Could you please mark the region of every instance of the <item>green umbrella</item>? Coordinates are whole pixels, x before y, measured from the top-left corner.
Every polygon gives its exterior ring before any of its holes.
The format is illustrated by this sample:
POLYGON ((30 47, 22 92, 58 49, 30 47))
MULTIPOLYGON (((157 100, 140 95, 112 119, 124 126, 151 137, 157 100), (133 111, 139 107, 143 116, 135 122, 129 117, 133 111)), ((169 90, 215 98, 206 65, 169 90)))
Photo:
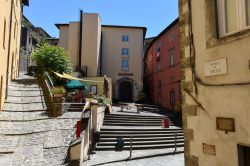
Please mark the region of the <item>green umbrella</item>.
POLYGON ((63 86, 67 89, 85 89, 83 90, 87 89, 87 86, 81 82, 77 80, 68 80, 66 84, 63 86))

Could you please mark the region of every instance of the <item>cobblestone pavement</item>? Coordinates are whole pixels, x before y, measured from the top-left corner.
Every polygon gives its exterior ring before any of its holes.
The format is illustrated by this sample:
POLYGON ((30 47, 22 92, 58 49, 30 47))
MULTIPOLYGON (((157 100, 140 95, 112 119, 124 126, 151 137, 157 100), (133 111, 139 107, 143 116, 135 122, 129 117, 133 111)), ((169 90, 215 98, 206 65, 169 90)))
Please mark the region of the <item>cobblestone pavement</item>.
POLYGON ((46 107, 41 89, 37 84, 34 78, 21 74, 19 78, 11 83, 9 87, 8 99, 5 102, 3 110, 0 114, 0 166, 20 166, 59 165, 63 165, 64 161, 65 161, 69 145, 73 138, 74 137, 76 121, 81 117, 81 113, 75 112, 73 113, 67 112, 57 118, 49 117, 46 111, 46 107))

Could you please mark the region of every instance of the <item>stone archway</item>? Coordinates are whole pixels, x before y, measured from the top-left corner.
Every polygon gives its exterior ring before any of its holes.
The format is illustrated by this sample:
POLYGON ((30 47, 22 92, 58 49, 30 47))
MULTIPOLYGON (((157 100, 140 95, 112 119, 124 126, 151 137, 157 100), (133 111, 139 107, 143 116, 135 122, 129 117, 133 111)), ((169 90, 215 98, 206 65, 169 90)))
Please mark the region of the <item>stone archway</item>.
POLYGON ((119 81, 119 100, 122 101, 130 102, 133 101, 133 82, 129 80, 124 80, 126 79, 119 81))

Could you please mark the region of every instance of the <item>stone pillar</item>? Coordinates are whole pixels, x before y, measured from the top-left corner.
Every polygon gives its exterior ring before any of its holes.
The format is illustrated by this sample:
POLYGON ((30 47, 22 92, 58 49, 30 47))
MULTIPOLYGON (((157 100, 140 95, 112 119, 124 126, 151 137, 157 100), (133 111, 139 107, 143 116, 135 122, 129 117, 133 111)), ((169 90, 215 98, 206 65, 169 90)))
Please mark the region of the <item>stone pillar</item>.
POLYGON ((180 35, 180 39, 181 73, 181 85, 182 109, 183 129, 185 141, 184 144, 185 162, 185 166, 198 166, 199 164, 199 158, 191 154, 191 144, 190 142, 194 140, 194 133, 193 129, 190 129, 188 125, 188 120, 187 120, 189 116, 197 116, 197 110, 198 108, 196 104, 192 103, 187 99, 188 97, 185 91, 188 91, 191 95, 195 96, 195 89, 193 81, 191 75, 190 77, 192 61, 190 61, 190 41, 191 39, 189 33, 190 28, 189 9, 189 1, 190 3, 193 1, 185 0, 179 0, 179 21, 180 35))

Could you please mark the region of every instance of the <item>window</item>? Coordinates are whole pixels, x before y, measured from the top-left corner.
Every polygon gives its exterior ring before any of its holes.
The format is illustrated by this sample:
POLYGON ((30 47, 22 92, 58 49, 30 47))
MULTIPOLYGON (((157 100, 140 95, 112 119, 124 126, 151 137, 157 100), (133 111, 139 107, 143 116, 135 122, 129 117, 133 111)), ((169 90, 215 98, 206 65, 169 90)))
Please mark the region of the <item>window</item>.
POLYGON ((129 52, 129 48, 122 48, 122 58, 128 58, 129 52))
POLYGON ((175 39, 175 35, 174 32, 172 32, 168 34, 168 37, 169 41, 173 41, 175 39))
POLYGON ((175 81, 175 77, 174 76, 170 76, 172 77, 169 77, 169 82, 172 83, 175 81))
POLYGON ((122 60, 121 63, 121 67, 122 71, 128 71, 129 69, 129 65, 128 60, 122 60))
POLYGON ((96 95, 97 93, 97 85, 90 85, 90 93, 96 95))
POLYGON ((158 61, 159 61, 160 55, 161 46, 161 42, 160 39, 157 43, 157 55, 156 53, 157 57, 156 56, 157 60, 158 61))
POLYGON ((161 80, 158 80, 158 88, 157 86, 158 94, 158 105, 161 105, 162 103, 162 102, 161 98, 162 100, 161 95, 161 80))
POLYGON ((176 91, 172 90, 170 92, 170 105, 172 105, 172 107, 175 103, 175 92, 176 91))
POLYGON ((158 62, 157 69, 159 72, 161 70, 161 66, 160 62, 158 62))
POLYGON ((238 147, 238 165, 241 166, 250 166, 250 147, 240 145, 236 146, 238 147))
POLYGON ((219 36, 221 37, 229 35, 234 33, 240 31, 247 29, 250 27, 250 0, 217 0, 218 21, 219 25, 219 36))
POLYGON ((127 35, 122 35, 122 42, 129 42, 129 36, 127 35))
POLYGON ((161 91, 161 80, 158 80, 158 104, 161 105, 162 104, 161 91))
POLYGON ((31 44, 32 40, 31 36, 30 38, 29 36, 29 44, 31 44))
POLYGON ((170 67, 173 67, 174 65, 174 48, 173 48, 169 50, 169 63, 170 67))
POLYGON ((3 34, 3 47, 5 50, 5 45, 6 31, 6 19, 4 19, 4 23, 3 34))

